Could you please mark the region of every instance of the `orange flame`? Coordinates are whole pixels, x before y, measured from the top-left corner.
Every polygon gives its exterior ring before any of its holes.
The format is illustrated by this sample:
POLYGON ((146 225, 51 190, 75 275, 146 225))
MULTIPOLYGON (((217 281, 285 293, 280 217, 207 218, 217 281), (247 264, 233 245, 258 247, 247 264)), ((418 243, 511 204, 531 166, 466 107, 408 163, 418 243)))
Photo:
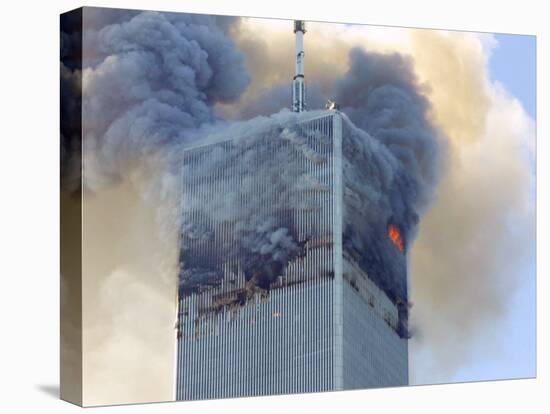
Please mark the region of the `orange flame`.
POLYGON ((395 225, 391 224, 388 227, 388 235, 390 239, 397 249, 402 252, 404 251, 404 244, 402 240, 401 235, 399 231, 395 225))

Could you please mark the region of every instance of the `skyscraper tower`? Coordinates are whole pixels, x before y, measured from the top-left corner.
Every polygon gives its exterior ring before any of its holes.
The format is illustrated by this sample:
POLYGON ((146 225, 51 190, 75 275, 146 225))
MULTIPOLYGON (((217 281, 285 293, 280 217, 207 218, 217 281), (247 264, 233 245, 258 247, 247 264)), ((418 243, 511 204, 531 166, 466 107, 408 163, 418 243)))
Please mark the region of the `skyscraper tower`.
POLYGON ((303 39, 306 31, 305 26, 305 22, 301 20, 294 21, 295 45, 295 75, 292 84, 292 110, 295 112, 303 112, 306 108, 305 82, 304 73, 304 50, 303 39))
MULTIPOLYGON (((182 186, 182 221, 178 307, 176 330, 177 352, 176 399, 185 400, 297 393, 404 385, 408 384, 407 297, 406 248, 391 217, 380 215, 370 227, 358 220, 366 203, 356 180, 368 182, 368 170, 363 162, 366 158, 361 133, 345 115, 336 110, 303 111, 303 101, 300 97, 297 114, 287 113, 260 123, 254 120, 235 137, 230 130, 212 143, 187 149, 183 155, 182 186), (367 240, 378 240, 375 246, 367 240)), ((304 33, 303 23, 295 22, 295 33, 304 33)), ((301 77, 294 77, 294 86, 303 84, 303 65, 301 77)))

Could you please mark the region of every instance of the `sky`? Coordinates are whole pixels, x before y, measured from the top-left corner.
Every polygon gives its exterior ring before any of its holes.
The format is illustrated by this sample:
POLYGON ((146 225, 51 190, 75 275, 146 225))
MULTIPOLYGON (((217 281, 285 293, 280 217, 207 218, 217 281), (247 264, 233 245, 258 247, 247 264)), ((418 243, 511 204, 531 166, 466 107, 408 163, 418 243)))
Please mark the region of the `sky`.
POLYGON ((493 80, 501 82, 510 93, 519 100, 529 115, 534 118, 536 114, 536 37, 528 35, 496 34, 495 37, 497 44, 493 50, 490 59, 490 75, 493 80))

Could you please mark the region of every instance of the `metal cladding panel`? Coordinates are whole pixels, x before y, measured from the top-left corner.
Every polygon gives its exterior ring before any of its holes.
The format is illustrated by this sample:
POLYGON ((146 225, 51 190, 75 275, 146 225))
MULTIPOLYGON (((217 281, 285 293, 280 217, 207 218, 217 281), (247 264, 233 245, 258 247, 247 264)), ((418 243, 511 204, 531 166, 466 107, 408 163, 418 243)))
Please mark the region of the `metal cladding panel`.
MULTIPOLYGON (((183 324, 183 336, 179 343, 178 378, 177 400, 187 400, 311 392, 330 390, 332 386, 331 375, 332 350, 330 319, 330 280, 315 285, 305 286, 292 286, 285 290, 271 291, 269 300, 244 306, 238 312, 221 314, 201 323, 213 331, 196 335, 193 324, 183 324)), ((180 306, 186 301, 182 299, 180 306)))
POLYGON ((183 212, 187 226, 195 231, 196 237, 186 240, 182 249, 182 270, 185 274, 178 299, 176 400, 187 400, 324 391, 334 389, 333 280, 334 276, 333 227, 333 133, 334 115, 331 114, 299 124, 299 132, 302 140, 297 144, 287 140, 259 138, 252 146, 252 154, 229 141, 189 150, 184 154, 183 187, 183 212), (243 191, 244 186, 263 196, 257 212, 259 216, 269 216, 298 240, 304 243, 304 253, 290 260, 277 278, 261 288, 250 282, 262 277, 249 268, 246 253, 232 251, 240 224, 239 206, 245 209, 251 195, 243 191), (289 164, 276 167, 290 170, 312 184, 290 195, 278 188, 276 175, 266 173, 270 158, 283 151, 289 164), (234 210, 224 211, 223 219, 209 208, 220 194, 231 194, 234 210), (196 174, 197 167, 206 163, 212 164, 207 175, 196 174), (285 196, 289 205, 285 208, 285 196))
POLYGON ((369 279, 360 275, 362 271, 350 258, 344 258, 345 282, 343 288, 344 317, 343 344, 344 389, 358 389, 408 385, 408 342, 406 338, 401 338, 397 332, 398 314, 396 306, 390 301, 386 294, 369 279))

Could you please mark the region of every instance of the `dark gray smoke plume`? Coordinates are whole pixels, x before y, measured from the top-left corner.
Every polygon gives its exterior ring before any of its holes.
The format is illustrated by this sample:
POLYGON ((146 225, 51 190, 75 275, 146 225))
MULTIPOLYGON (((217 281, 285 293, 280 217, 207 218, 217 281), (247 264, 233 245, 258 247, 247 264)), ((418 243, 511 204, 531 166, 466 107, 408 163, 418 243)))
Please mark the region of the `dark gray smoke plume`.
POLYGON ((406 262, 395 248, 389 248, 388 226, 394 226, 401 236, 405 254, 416 235, 418 219, 431 200, 439 172, 440 141, 437 132, 428 120, 429 101, 421 94, 422 90, 413 73, 411 60, 399 54, 368 53, 360 49, 354 49, 350 51, 349 71, 340 79, 336 80, 335 97, 342 110, 358 128, 362 129, 367 135, 351 126, 349 143, 343 150, 349 166, 345 170, 346 194, 345 213, 344 246, 373 280, 386 291, 392 300, 407 301, 406 280, 406 262))
POLYGON ((81 121, 81 105, 82 93, 81 72, 82 50, 82 13, 76 13, 62 15, 60 21, 60 121, 60 162, 61 188, 65 191, 74 191, 79 189, 81 176, 81 121))
POLYGON ((440 145, 438 133, 428 120, 430 105, 414 74, 411 58, 396 53, 390 54, 368 53, 360 49, 352 49, 350 53, 349 71, 342 78, 337 80, 335 96, 343 111, 356 126, 367 132, 374 138, 384 144, 397 159, 403 169, 399 174, 405 174, 398 190, 403 190, 390 196, 394 203, 404 202, 409 203, 419 212, 430 202, 433 190, 438 177, 440 145))
MULTIPOLYGON (((206 123, 216 122, 217 118, 211 107, 217 102, 227 102, 237 99, 249 82, 241 54, 224 33, 232 20, 210 16, 144 12, 136 15, 117 13, 110 18, 118 22, 86 31, 84 35, 84 91, 83 102, 85 117, 83 121, 86 156, 90 156, 90 170, 86 174, 85 184, 92 189, 119 177, 130 163, 149 162, 148 158, 160 148, 179 146, 190 140, 190 131, 206 123)), ((95 22, 98 17, 93 13, 90 18, 95 22)))

